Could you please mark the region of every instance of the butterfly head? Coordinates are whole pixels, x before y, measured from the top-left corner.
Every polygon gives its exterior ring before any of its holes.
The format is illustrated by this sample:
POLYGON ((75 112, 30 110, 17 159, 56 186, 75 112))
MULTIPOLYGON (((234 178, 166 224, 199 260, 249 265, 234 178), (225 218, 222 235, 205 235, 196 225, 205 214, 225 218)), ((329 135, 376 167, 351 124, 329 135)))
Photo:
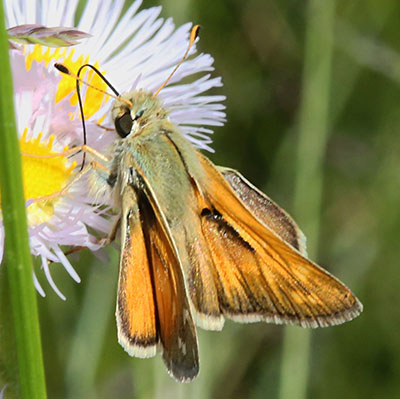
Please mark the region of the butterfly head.
POLYGON ((150 123, 164 119, 168 116, 168 112, 164 110, 160 100, 149 91, 136 90, 121 95, 120 97, 115 100, 112 110, 112 117, 117 132, 121 138, 125 138, 132 134, 134 134, 150 123), (127 105, 131 102, 131 106, 127 105))

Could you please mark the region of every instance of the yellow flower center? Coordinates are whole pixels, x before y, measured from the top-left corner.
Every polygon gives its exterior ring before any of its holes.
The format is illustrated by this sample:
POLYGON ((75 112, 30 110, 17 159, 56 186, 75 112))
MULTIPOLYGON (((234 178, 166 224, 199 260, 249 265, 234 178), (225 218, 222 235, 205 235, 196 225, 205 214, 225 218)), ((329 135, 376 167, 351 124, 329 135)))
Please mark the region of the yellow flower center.
MULTIPOLYGON (((26 54, 26 67, 29 71, 33 62, 44 62, 46 67, 52 62, 62 62, 72 73, 77 74, 79 68, 83 65, 89 62, 89 58, 82 55, 73 60, 75 48, 55 48, 44 47, 40 45, 35 45, 31 51, 26 54)), ((83 106, 85 118, 90 118, 108 101, 110 97, 99 91, 89 87, 84 87, 83 106)), ((58 86, 56 96, 56 103, 70 95, 70 104, 75 107, 79 101, 76 93, 76 83, 74 79, 68 75, 62 74, 62 78, 58 86)), ((84 81, 101 90, 106 92, 107 86, 101 78, 91 69, 87 68, 86 73, 81 75, 84 81)), ((97 61, 93 65, 97 69, 101 69, 97 61)))
MULTIPOLYGON (((60 199, 59 193, 69 182, 73 173, 76 163, 72 163, 63 155, 50 158, 42 157, 58 153, 58 151, 53 151, 54 136, 50 136, 47 142, 42 142, 42 133, 36 138, 27 140, 27 128, 20 139, 20 147, 22 154, 22 161, 25 201, 34 199, 27 209, 29 225, 36 225, 47 221, 54 215, 54 205, 60 199)), ((50 63, 61 62, 75 75, 81 66, 89 62, 89 58, 82 55, 74 58, 75 49, 65 48, 50 48, 39 45, 25 47, 25 60, 27 72, 31 68, 33 62, 43 63, 47 67, 50 63)), ((82 91, 83 105, 85 118, 90 118, 109 100, 109 96, 99 91, 86 86, 82 91)), ((62 74, 57 88, 55 102, 57 103, 68 96, 71 105, 76 106, 78 101, 76 91, 76 81, 69 76, 62 74)), ((105 91, 107 87, 103 80, 90 68, 82 76, 83 80, 93 86, 105 91)), ((94 65, 99 70, 99 65, 97 61, 94 65)), ((105 115, 101 115, 98 119, 99 122, 105 115)), ((74 115, 69 115, 72 120, 74 115)))
MULTIPOLYGON (((28 220, 30 225, 34 225, 48 221, 54 213, 54 206, 56 202, 60 197, 57 195, 69 182, 77 162, 70 163, 67 157, 60 155, 56 157, 48 158, 42 158, 45 156, 58 153, 52 150, 55 137, 52 135, 47 142, 41 142, 42 135, 40 133, 37 138, 29 140, 26 139, 27 128, 20 139, 20 147, 22 154, 22 163, 25 201, 31 199, 36 200, 28 208, 28 220), (55 196, 46 200, 40 201, 40 197, 55 196)), ((64 151, 69 148, 65 146, 64 151)))

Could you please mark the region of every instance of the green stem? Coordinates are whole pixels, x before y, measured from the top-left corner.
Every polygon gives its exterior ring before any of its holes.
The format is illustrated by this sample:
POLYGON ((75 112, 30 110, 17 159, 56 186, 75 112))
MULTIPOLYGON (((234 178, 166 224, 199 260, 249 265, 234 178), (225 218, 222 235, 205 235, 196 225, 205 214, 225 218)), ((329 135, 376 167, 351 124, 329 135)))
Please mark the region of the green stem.
MULTIPOLYGON (((302 99, 299 117, 299 134, 296 185, 295 190, 294 213, 308 238, 310 256, 316 258, 320 225, 320 216, 323 182, 323 161, 327 142, 328 124, 328 111, 335 12, 335 0, 309 0, 308 5, 302 99)), ((286 399, 295 397, 301 399, 306 398, 309 366, 310 331, 294 327, 288 327, 285 332, 281 370, 280 399, 286 399)))
POLYGON ((17 355, 20 390, 20 396, 25 399, 46 398, 46 392, 36 296, 32 275, 32 262, 29 246, 22 179, 22 169, 15 120, 12 78, 8 52, 9 48, 5 28, 3 2, 0 2, 0 110, 0 171, 1 205, 5 234, 5 246, 4 259, 7 269, 11 307, 13 315, 17 355))

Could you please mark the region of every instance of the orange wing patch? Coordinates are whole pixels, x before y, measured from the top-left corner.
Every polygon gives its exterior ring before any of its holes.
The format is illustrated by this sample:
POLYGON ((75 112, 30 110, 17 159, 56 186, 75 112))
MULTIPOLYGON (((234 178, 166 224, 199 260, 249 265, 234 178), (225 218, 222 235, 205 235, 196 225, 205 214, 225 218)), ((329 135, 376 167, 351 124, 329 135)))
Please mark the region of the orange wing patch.
POLYGON ((228 317, 238 321, 247 322, 264 320, 276 323, 292 323, 307 327, 327 326, 342 323, 355 317, 362 311, 362 305, 349 289, 327 272, 306 258, 269 228, 252 215, 234 193, 224 178, 206 158, 198 154, 207 176, 200 184, 210 204, 209 209, 203 209, 202 216, 203 233, 213 255, 213 260, 218 283, 219 299, 222 312, 228 317))
POLYGON ((130 355, 141 357, 155 356, 157 344, 160 343, 163 349, 163 359, 171 375, 179 381, 189 381, 197 376, 199 369, 197 337, 186 294, 184 279, 180 266, 168 235, 163 228, 149 201, 143 192, 137 194, 133 188, 128 185, 123 194, 123 207, 125 214, 122 215, 121 228, 126 235, 122 238, 122 251, 117 306, 117 323, 120 343, 130 355))
POLYGON ((151 248, 151 256, 153 271, 160 339, 163 349, 163 359, 167 366, 169 373, 179 381, 188 382, 197 376, 199 369, 199 365, 196 333, 186 294, 184 280, 180 265, 168 238, 157 219, 148 230, 149 234, 148 241, 151 248))
POLYGON ((156 313, 150 264, 136 196, 132 188, 128 187, 123 195, 123 201, 126 205, 121 220, 122 243, 116 313, 119 342, 130 355, 144 358, 154 356, 156 352, 156 346, 158 339, 156 325, 156 313))

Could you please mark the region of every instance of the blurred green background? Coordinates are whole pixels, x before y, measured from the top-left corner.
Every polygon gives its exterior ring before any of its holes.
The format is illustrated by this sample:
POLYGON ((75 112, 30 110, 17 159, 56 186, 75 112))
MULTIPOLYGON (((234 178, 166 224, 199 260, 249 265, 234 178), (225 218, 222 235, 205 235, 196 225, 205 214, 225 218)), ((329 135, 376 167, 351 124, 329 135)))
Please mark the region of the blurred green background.
POLYGON ((215 129, 212 159, 215 163, 235 168, 296 217, 308 238, 313 258, 351 287, 365 306, 360 318, 341 326, 311 331, 310 353, 307 358, 307 337, 300 338, 298 347, 289 353, 295 366, 301 356, 306 367, 293 368, 293 385, 290 379, 281 380, 285 327, 264 324, 240 325, 228 321, 222 332, 199 331, 201 370, 197 381, 187 385, 178 384, 168 376, 160 357, 148 360, 131 359, 117 343, 114 313, 118 263, 118 253, 114 248, 109 250, 110 262, 105 264, 82 252, 76 268, 83 281, 77 286, 61 267, 53 267, 53 278, 68 299, 62 302, 40 276, 48 297, 38 299, 49 398, 313 398, 400 398, 400 244, 399 176, 400 172, 400 2, 392 0, 313 0, 309 1, 281 0, 220 0, 213 2, 202 0, 160 1, 144 1, 142 7, 163 4, 162 17, 173 17, 177 25, 190 21, 203 25, 198 49, 215 57, 215 76, 222 76, 225 85, 214 93, 227 95, 227 124, 215 129), (296 389, 296 374, 299 370, 306 379, 306 390, 284 396, 292 388, 296 389), (333 27, 332 53, 324 43, 330 22, 333 27), (316 104, 307 106, 302 88, 310 81, 310 97, 316 104), (325 63, 325 77, 312 84, 321 61, 325 63), (315 159, 317 168, 308 175, 306 161, 315 159), (314 17, 319 30, 307 34, 314 17), (318 106, 327 102, 327 113, 318 114, 318 106), (322 44, 323 60, 313 47, 322 44), (309 44, 314 59, 305 56, 309 44), (309 4, 323 5, 310 11, 309 4), (307 139, 308 120, 311 134, 307 139))

